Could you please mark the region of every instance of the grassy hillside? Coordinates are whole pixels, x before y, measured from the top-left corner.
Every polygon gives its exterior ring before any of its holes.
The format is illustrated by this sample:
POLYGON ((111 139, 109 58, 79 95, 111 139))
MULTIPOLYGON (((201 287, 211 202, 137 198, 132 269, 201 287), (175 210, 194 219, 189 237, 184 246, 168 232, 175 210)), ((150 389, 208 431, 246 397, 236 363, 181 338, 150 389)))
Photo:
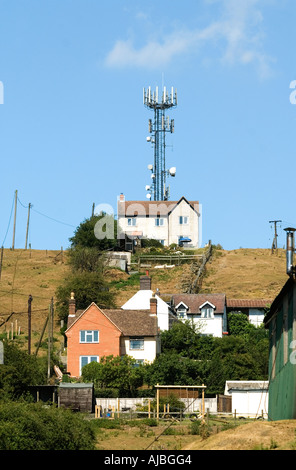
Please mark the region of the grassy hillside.
POLYGON ((217 293, 222 292, 226 294, 228 298, 256 298, 273 299, 278 293, 287 279, 286 271, 285 250, 280 250, 272 255, 271 250, 265 249, 239 249, 230 251, 219 251, 212 261, 208 264, 206 277, 204 278, 202 286, 204 292, 208 292, 217 293))
MULTIPOLYGON (((4 249, 2 272, 0 282, 0 324, 6 319, 11 312, 16 312, 11 321, 17 320, 23 331, 27 332, 27 311, 29 294, 33 295, 32 312, 32 331, 40 332, 46 318, 51 298, 55 296, 55 290, 68 272, 67 259, 67 253, 62 253, 58 251, 24 250, 14 250, 4 249)), ((287 279, 285 268, 285 252, 281 250, 272 255, 270 250, 258 249, 241 249, 229 251, 221 250, 217 251, 207 266, 206 274, 202 283, 202 291, 216 293, 223 292, 230 298, 258 298, 273 299, 277 294, 287 279)), ((152 288, 160 290, 161 294, 182 292, 182 279, 191 275, 191 265, 182 265, 171 269, 163 269, 147 268, 152 279, 152 288)), ((139 288, 139 274, 129 275, 117 269, 107 268, 105 275, 110 284, 110 289, 116 293, 117 306, 119 307, 131 297, 139 288)), ((141 268, 144 274, 146 268, 141 268)), ((10 327, 10 320, 6 326, 10 327)))

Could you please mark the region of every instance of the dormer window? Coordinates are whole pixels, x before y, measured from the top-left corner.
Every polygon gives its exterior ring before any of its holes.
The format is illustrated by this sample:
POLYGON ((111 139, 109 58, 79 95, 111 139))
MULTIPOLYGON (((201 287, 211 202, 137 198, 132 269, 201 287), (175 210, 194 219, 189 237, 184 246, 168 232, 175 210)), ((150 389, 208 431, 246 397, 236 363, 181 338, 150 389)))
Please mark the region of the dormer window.
POLYGON ((187 317, 188 306, 182 302, 180 302, 175 308, 177 313, 177 317, 180 319, 186 319, 187 317))
POLYGON ((214 314, 215 306, 209 302, 206 302, 199 307, 201 314, 201 318, 205 318, 209 319, 210 318, 214 318, 214 314))

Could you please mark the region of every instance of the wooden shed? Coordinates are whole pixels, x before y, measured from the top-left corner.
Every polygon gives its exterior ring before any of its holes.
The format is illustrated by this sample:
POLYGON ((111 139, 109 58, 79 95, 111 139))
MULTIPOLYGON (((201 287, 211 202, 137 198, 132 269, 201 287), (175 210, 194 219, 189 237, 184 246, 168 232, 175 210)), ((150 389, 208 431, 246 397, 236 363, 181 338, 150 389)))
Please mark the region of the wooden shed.
POLYGON ((71 409, 74 411, 78 411, 88 413, 93 413, 95 409, 94 384, 90 383, 60 383, 58 393, 58 400, 59 406, 71 409))

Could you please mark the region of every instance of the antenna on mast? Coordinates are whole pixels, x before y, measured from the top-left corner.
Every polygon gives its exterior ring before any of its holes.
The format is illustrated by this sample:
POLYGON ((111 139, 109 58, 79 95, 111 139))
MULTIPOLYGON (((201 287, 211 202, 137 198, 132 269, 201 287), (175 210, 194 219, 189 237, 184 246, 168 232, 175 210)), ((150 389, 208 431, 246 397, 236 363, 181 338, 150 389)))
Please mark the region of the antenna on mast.
POLYGON ((176 173, 176 168, 173 167, 168 170, 166 169, 165 156, 165 151, 166 147, 165 140, 165 136, 167 132, 174 133, 174 119, 170 120, 166 115, 166 111, 177 106, 177 90, 171 87, 170 94, 165 85, 163 85, 161 94, 157 86, 155 91, 151 92, 151 87, 149 86, 147 90, 143 89, 143 105, 154 112, 154 120, 149 119, 149 133, 152 135, 147 137, 147 142, 151 142, 154 147, 154 165, 149 165, 147 168, 151 170, 152 186, 149 191, 153 194, 154 200, 168 200, 169 196, 169 188, 166 187, 166 177, 170 176, 174 177, 176 173))

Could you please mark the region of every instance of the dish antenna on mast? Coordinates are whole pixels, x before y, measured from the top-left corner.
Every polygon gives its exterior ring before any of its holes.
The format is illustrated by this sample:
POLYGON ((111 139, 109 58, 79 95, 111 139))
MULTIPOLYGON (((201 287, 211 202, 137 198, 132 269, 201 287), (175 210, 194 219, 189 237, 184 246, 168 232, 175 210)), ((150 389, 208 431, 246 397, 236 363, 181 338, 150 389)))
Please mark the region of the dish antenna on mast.
POLYGON ((173 167, 168 170, 166 169, 165 156, 165 148, 166 150, 165 137, 167 132, 174 133, 174 120, 166 116, 166 111, 177 106, 177 91, 171 86, 170 94, 164 85, 160 94, 157 86, 155 91, 152 91, 150 85, 147 90, 143 88, 143 104, 149 109, 154 110, 154 120, 150 119, 149 120, 148 128, 151 135, 147 137, 147 142, 151 142, 154 147, 154 165, 148 165, 148 169, 152 172, 151 176, 152 180, 152 185, 150 196, 150 199, 152 193, 154 200, 168 200, 169 196, 169 187, 166 187, 166 178, 170 176, 175 177, 177 168, 173 167))

